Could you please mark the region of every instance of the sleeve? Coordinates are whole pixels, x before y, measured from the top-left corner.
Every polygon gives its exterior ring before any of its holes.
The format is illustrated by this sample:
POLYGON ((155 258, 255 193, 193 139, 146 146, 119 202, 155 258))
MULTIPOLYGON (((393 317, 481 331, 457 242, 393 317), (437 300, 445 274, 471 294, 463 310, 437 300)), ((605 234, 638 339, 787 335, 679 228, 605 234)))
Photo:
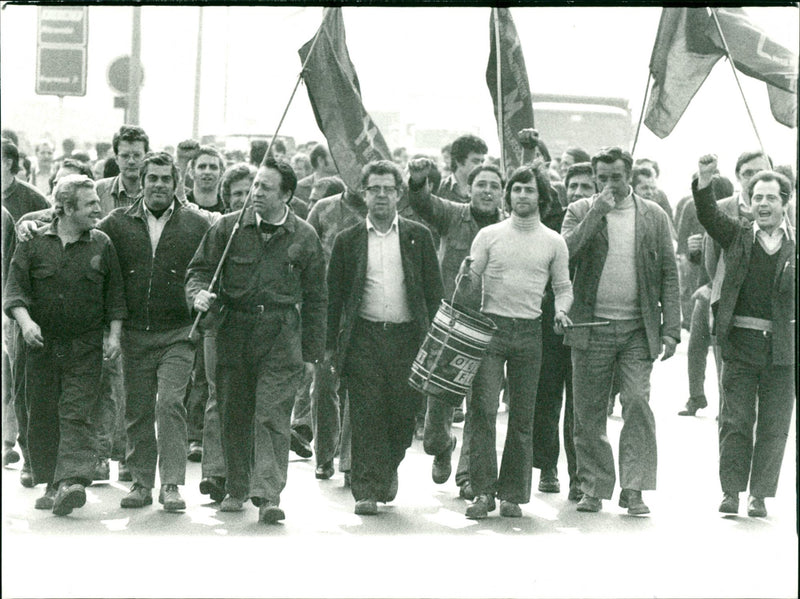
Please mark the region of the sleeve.
POLYGON ((487 236, 483 228, 477 234, 473 241, 470 252, 470 258, 472 259, 471 272, 478 276, 482 276, 487 266, 489 256, 488 253, 488 243, 487 236))
POLYGON ((31 301, 30 262, 31 241, 18 244, 11 260, 3 294, 3 311, 12 319, 11 309, 18 307, 30 308, 31 301))
POLYGON ((16 237, 13 217, 3 205, 2 210, 2 284, 4 286, 13 254, 16 246, 16 237))
POLYGON ((586 205, 581 201, 569 205, 561 229, 561 234, 567 245, 570 259, 573 260, 579 257, 602 228, 604 215, 594 208, 594 196, 587 202, 593 202, 586 213, 580 216, 577 207, 586 205))
POLYGON ((719 210, 711 185, 698 189, 696 177, 692 182, 692 193, 697 213, 698 220, 705 229, 710 237, 714 239, 724 250, 731 245, 740 227, 739 221, 719 210))
POLYGON ((659 237, 660 251, 662 257, 661 264, 661 281, 660 298, 662 317, 662 326, 661 335, 671 337, 679 343, 680 339, 681 320, 680 313, 680 296, 677 266, 671 232, 671 224, 665 212, 660 221, 659 237))
POLYGON ((223 249, 227 239, 224 234, 222 223, 216 223, 205 233, 194 255, 187 268, 185 282, 185 295, 189 310, 193 311, 195 297, 199 291, 208 289, 223 249))
POLYGON ((573 301, 573 294, 572 285, 569 276, 569 253, 565 241, 560 236, 555 239, 555 254, 550 266, 550 275, 551 283, 555 297, 555 309, 556 313, 560 311, 568 313, 571 308, 573 301))
POLYGON ((448 205, 452 203, 430 193, 429 189, 425 183, 419 184, 414 184, 410 179, 408 183, 409 202, 414 211, 428 224, 435 229, 439 236, 445 236, 449 229, 450 218, 452 213, 452 208, 448 205))
POLYGON ((321 243, 317 235, 309 230, 309 238, 307 242, 312 246, 309 260, 302 272, 301 281, 303 292, 303 299, 301 311, 302 325, 302 345, 303 361, 308 362, 314 362, 324 359, 324 345, 327 315, 327 290, 324 254, 321 243))
POLYGON ((322 235, 320 218, 319 214, 321 210, 319 207, 321 205, 320 202, 316 202, 310 211, 306 220, 314 229, 318 236, 318 237, 322 235))
POLYGON ((344 277, 346 260, 343 234, 339 233, 335 238, 330 260, 327 271, 328 299, 326 336, 326 350, 337 350, 337 343, 344 298, 344 277))
POLYGON ((104 260, 107 266, 104 287, 104 304, 105 320, 107 324, 115 320, 122 320, 126 319, 128 315, 125 301, 124 286, 120 267, 116 251, 110 240, 104 245, 104 260))
POLYGON ((53 208, 48 206, 48 208, 29 212, 21 216, 18 222, 29 221, 35 221, 39 224, 52 222, 55 213, 53 208))
POLYGON ((440 268, 431 233, 426 228, 421 235, 423 289, 428 315, 429 322, 432 322, 441 302, 444 292, 440 268))

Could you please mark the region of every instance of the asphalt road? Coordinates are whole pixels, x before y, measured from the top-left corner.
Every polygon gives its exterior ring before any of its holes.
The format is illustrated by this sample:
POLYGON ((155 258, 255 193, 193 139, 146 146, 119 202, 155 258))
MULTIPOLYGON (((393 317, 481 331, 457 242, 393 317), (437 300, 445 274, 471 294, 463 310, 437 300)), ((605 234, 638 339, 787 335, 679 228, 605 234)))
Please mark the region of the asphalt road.
MULTIPOLYGON (((189 509, 179 514, 164 513, 158 504, 141 510, 123 510, 118 506, 129 485, 116 482, 89 487, 86 506, 63 518, 32 508, 43 487, 28 490, 19 486, 16 465, 2 472, 2 597, 674 597, 798 597, 798 557, 796 429, 793 421, 777 497, 767 501, 768 519, 748 519, 744 494, 739 517, 725 517, 716 512, 721 498, 717 473, 716 391, 707 383, 710 406, 693 419, 676 416, 687 395, 685 340, 672 360, 655 365, 651 401, 656 416, 659 445, 658 491, 644 493, 652 514, 633 518, 616 505, 617 494, 598 514, 578 513, 566 497, 566 466, 563 454, 559 468, 563 491, 558 495, 535 492, 519 519, 500 518, 495 511, 484 521, 467 520, 452 477, 444 486, 430 481, 430 459, 416 440, 400 469, 400 488, 397 499, 371 518, 353 514, 353 499, 338 472, 330 481, 316 481, 313 460, 292 459, 282 504, 287 516, 284 524, 269 526, 257 523, 257 510, 250 503, 243 513, 221 513, 198 489, 200 466, 189 462, 184 495, 189 509)), ((615 447, 622 422, 617 409, 609 421, 609 435, 615 447)), ((506 416, 498 417, 498 431, 505 431, 506 416)), ((709 357, 709 378, 714 376, 713 360, 709 357)))

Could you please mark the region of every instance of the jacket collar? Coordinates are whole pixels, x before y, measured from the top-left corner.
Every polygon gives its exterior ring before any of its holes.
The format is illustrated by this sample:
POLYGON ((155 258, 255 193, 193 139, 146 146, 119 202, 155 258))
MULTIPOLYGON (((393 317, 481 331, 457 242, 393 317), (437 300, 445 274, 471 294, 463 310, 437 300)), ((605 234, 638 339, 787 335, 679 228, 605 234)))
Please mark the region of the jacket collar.
MULTIPOLYGON (((59 216, 54 216, 53 220, 45 225, 42 229, 40 233, 41 235, 45 235, 58 237, 57 229, 59 221, 59 216)), ((89 242, 91 239, 91 230, 87 230, 82 232, 78 240, 82 242, 89 242)))
MULTIPOLYGON (((146 222, 146 217, 143 196, 140 196, 131 206, 127 208, 125 214, 142 220, 146 222)), ((173 204, 172 202, 173 215, 183 208, 180 200, 178 200, 177 196, 173 196, 173 204)))
MULTIPOLYGON (((251 203, 245 209, 244 215, 242 217, 242 226, 252 227, 257 230, 257 223, 255 211, 251 203)), ((297 226, 297 218, 292 210, 289 210, 285 220, 281 226, 289 232, 294 232, 297 226)))

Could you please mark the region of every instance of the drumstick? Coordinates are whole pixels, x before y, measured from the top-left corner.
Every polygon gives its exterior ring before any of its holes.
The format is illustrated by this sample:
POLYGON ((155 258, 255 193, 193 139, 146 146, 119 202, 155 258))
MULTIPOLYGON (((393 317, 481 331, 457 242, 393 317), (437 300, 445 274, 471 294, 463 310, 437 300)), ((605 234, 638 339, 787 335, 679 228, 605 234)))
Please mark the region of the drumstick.
POLYGON ((595 322, 574 323, 570 325, 565 325, 564 328, 577 328, 594 327, 607 326, 611 323, 608 321, 599 321, 595 322))

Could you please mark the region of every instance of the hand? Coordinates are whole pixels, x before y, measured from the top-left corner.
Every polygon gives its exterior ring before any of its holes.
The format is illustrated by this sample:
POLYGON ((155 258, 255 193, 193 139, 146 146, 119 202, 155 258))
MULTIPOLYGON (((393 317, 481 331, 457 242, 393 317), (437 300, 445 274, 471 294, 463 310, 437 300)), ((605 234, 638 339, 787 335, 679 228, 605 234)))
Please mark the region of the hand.
POLYGON ((28 320, 28 322, 20 325, 25 342, 32 347, 39 348, 43 348, 43 339, 39 325, 32 320, 28 320))
POLYGON ((37 226, 36 222, 32 220, 18 222, 15 228, 18 241, 23 242, 28 241, 33 238, 39 227, 37 226))
POLYGON ((528 150, 532 150, 536 148, 538 144, 539 132, 535 129, 531 128, 527 128, 519 131, 517 135, 517 139, 522 147, 528 150))
POLYGON ((698 159, 698 189, 707 187, 711 182, 713 176, 718 173, 718 159, 716 154, 705 154, 698 159))
POLYGON ((118 358, 121 352, 121 344, 118 336, 110 334, 104 341, 104 348, 103 352, 105 360, 112 361, 118 358))
POLYGON ((615 201, 613 192, 610 186, 608 186, 595 196, 593 207, 598 210, 604 215, 611 211, 615 205, 615 201))
POLYGON ((558 311, 554 318, 554 330, 557 335, 564 335, 564 329, 572 325, 573 323, 567 314, 563 311, 558 311))
POLYGON ((690 252, 695 252, 702 251, 703 247, 703 234, 697 234, 687 237, 687 247, 690 252))
POLYGON ((217 295, 206 290, 202 290, 195 296, 193 307, 199 312, 206 312, 210 307, 212 303, 217 297, 217 295))
POLYGON ((673 356, 676 350, 677 341, 671 337, 667 336, 662 336, 661 340, 662 340, 663 353, 661 357, 661 361, 666 360, 673 356))
POLYGON ((409 161, 407 165, 410 179, 417 184, 422 183, 436 170, 436 166, 434 162, 427 158, 423 157, 409 161))

